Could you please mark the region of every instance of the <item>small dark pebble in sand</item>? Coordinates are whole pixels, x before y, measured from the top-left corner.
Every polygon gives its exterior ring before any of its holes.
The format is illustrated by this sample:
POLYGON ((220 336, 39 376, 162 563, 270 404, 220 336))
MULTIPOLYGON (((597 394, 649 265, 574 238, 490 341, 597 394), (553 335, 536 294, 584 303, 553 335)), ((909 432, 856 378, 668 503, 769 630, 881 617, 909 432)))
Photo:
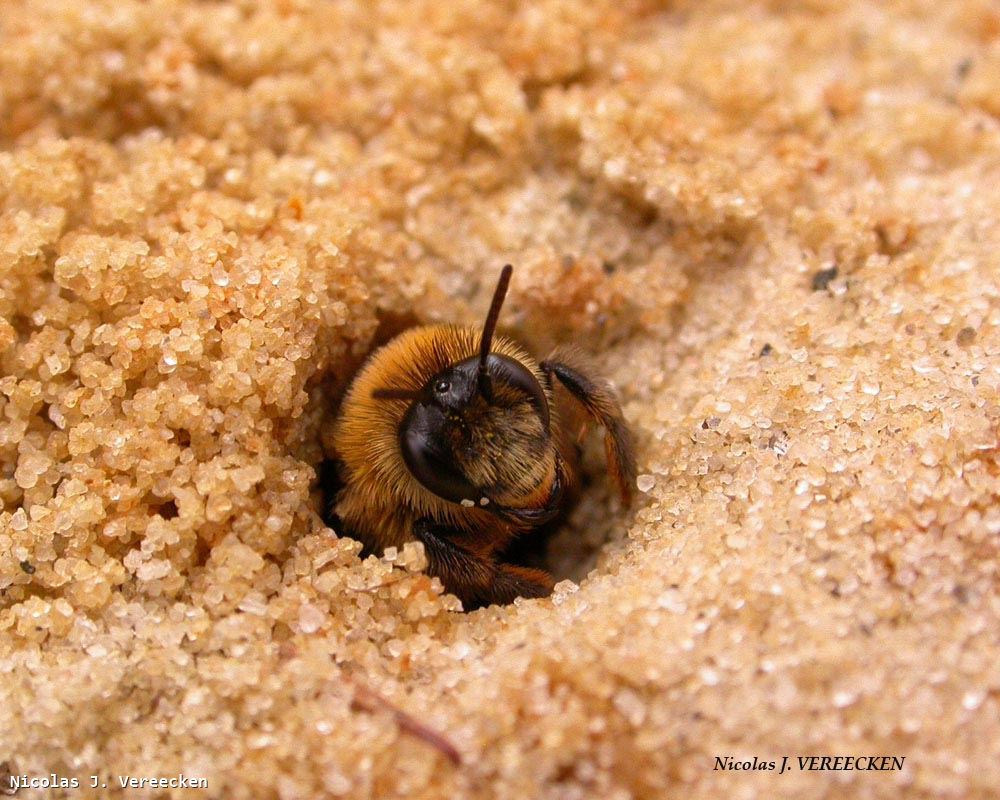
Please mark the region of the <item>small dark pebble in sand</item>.
POLYGON ((16 794, 18 790, 14 785, 13 778, 17 771, 7 760, 0 763, 0 795, 8 796, 12 796, 16 794))
POLYGON ((812 289, 815 291, 821 291, 827 289, 830 283, 837 277, 839 272, 838 268, 836 266, 821 270, 815 273, 812 280, 812 289))

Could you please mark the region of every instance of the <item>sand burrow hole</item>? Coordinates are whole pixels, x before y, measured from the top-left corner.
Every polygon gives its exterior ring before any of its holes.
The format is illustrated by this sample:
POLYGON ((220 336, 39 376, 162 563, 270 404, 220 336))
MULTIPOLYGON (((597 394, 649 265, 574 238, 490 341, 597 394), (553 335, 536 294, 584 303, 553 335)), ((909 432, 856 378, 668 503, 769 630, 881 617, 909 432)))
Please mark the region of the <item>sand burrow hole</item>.
MULTIPOLYGON (((580 582, 597 565, 602 548, 624 540, 629 508, 624 507, 607 474, 601 429, 593 425, 581 430, 578 445, 581 471, 579 491, 555 520, 516 539, 501 556, 504 561, 548 570, 557 580, 570 579, 580 582)), ((331 513, 342 484, 342 468, 329 442, 329 431, 339 415, 342 398, 354 376, 374 352, 407 329, 423 324, 415 314, 387 315, 381 322, 366 352, 352 361, 347 369, 335 371, 323 379, 322 386, 314 395, 314 401, 327 406, 318 416, 320 422, 318 436, 322 450, 322 460, 316 465, 317 489, 313 496, 317 512, 336 533, 341 534, 339 520, 331 513)), ((517 341, 540 360, 551 350, 551 336, 534 336, 525 327, 522 314, 510 313, 512 324, 501 324, 501 332, 517 341)), ((483 302, 464 302, 468 313, 461 315, 473 321, 482 310, 483 302)), ((568 262, 559 268, 570 271, 574 267, 568 262)), ((601 354, 593 351, 592 356, 600 363, 601 354)), ((483 291, 488 291, 487 281, 483 281, 483 291)))

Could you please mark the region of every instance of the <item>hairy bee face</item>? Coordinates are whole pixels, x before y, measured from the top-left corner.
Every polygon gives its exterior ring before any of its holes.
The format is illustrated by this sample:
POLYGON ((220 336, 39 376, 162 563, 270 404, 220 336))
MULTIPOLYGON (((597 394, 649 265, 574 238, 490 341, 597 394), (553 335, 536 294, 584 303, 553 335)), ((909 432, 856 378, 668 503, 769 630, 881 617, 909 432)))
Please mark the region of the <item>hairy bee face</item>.
POLYGON ((423 486, 442 499, 467 506, 477 505, 502 514, 505 509, 529 503, 540 485, 550 485, 556 463, 549 428, 550 418, 547 394, 532 373, 512 357, 491 353, 486 361, 485 379, 477 356, 464 360, 433 376, 410 407, 399 429, 399 444, 406 467, 423 486))

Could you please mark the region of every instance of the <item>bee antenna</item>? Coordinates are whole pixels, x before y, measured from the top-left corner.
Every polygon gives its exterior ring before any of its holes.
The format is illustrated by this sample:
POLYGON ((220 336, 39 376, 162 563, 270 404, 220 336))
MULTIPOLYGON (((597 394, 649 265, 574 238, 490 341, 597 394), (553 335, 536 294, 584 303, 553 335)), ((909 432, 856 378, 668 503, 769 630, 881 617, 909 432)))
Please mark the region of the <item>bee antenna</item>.
POLYGON ((492 340, 499 316, 509 285, 513 270, 512 265, 506 263, 501 272, 484 326, 480 343, 479 361, 477 375, 478 390, 487 401, 492 401, 492 381, 487 366, 487 360, 491 350, 492 340))
POLYGON ((391 388, 374 389, 371 396, 375 399, 380 400, 407 400, 412 401, 418 399, 420 395, 419 390, 414 390, 391 388))

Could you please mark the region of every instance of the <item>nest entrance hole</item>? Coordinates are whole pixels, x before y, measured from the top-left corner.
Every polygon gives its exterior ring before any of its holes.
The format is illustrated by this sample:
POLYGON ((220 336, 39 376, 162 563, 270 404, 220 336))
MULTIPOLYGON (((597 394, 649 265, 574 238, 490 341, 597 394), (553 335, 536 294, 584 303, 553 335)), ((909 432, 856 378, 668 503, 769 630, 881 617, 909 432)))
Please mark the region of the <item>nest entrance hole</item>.
MULTIPOLYGON (((621 540, 624 530, 624 511, 607 475, 600 430, 592 429, 581 444, 581 474, 579 494, 558 518, 515 539, 499 556, 505 562, 542 569, 552 574, 556 581, 569 579, 580 582, 597 566, 603 550, 621 540)), ((322 427, 331 426, 338 416, 340 402, 355 375, 372 353, 404 331, 419 324, 416 317, 392 315, 382 319, 368 351, 340 375, 332 376, 323 397, 329 408, 322 427)), ((326 524, 339 535, 345 535, 333 512, 337 495, 343 486, 340 467, 333 454, 329 453, 317 466, 318 491, 314 494, 319 505, 317 511, 326 524)), ((534 354, 538 352, 528 337, 521 336, 516 328, 504 330, 534 354)))

